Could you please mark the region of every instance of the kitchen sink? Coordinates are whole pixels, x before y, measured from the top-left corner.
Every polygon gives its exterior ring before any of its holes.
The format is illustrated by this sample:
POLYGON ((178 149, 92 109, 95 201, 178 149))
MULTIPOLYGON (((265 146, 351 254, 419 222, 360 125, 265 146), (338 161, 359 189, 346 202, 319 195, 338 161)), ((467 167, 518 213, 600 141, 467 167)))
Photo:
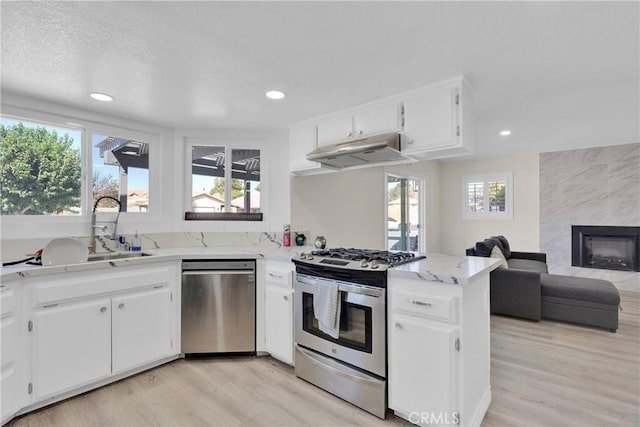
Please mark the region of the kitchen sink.
POLYGON ((97 261, 125 259, 136 258, 147 256, 151 256, 152 255, 147 253, 141 252, 113 252, 115 253, 93 254, 89 254, 87 262, 97 261))

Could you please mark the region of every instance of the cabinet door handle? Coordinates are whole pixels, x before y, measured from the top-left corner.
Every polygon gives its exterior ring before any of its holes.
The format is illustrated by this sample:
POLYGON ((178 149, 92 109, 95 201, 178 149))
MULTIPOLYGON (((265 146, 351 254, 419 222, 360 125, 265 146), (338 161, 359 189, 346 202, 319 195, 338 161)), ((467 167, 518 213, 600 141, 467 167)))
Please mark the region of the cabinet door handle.
POLYGON ((119 309, 123 309, 125 305, 124 303, 120 303, 118 306, 119 309))
POLYGON ((403 325, 400 323, 396 322, 394 326, 395 326, 395 328, 399 329, 403 329, 403 325))
POLYGON ((430 303, 425 302, 417 300, 408 300, 413 304, 423 306, 432 306, 432 304, 430 303))
POLYGON ((354 134, 350 131, 348 132, 347 132, 346 136, 348 137, 352 137, 353 135, 354 134))
POLYGON ((101 307, 100 310, 101 313, 103 313, 107 311, 107 307, 101 307))
POLYGON ((364 133, 362 129, 359 129, 358 131, 358 135, 362 135, 364 133))
POLYGON ((286 295, 283 296, 284 300, 288 301, 289 297, 286 295))
POLYGON ((281 279, 283 278, 283 276, 274 274, 273 273, 269 273, 269 276, 274 278, 281 279))

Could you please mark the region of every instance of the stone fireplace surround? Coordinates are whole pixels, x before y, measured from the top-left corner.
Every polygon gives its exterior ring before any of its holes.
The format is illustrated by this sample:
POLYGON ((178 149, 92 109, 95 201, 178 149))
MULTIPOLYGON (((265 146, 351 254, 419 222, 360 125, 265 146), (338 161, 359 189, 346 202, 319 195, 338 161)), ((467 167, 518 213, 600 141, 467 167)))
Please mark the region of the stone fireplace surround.
POLYGON ((640 272, 587 268, 572 266, 572 225, 640 226, 640 143, 627 144, 544 153, 539 154, 540 251, 547 253, 547 261, 550 273, 555 274, 602 279, 613 282, 618 289, 640 292, 640 272))

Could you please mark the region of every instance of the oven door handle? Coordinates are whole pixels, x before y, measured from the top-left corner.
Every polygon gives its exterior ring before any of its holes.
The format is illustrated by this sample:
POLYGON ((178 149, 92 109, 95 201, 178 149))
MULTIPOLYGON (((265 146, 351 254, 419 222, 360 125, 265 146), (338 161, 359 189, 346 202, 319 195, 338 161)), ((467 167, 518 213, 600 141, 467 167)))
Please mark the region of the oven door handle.
MULTIPOLYGON (((323 357, 332 362, 333 360, 323 356, 319 356, 298 345, 296 345, 298 351, 299 351, 309 358, 311 362, 338 375, 345 377, 349 379, 366 383, 379 384, 380 380, 372 378, 362 373, 358 372, 354 370, 350 370, 350 372, 345 372, 335 367, 323 362, 319 357, 323 357)), ((333 362, 339 367, 338 362, 333 362)))

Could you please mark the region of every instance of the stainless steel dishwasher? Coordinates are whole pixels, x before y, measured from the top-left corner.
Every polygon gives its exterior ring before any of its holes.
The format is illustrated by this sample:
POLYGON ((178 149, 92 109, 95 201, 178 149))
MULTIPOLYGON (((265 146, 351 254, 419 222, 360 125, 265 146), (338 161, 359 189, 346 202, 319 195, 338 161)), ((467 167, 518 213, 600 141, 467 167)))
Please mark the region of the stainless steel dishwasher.
POLYGON ((181 350, 184 355, 221 353, 255 353, 255 313, 256 309, 255 260, 187 260, 182 262, 182 300, 181 323, 181 350))

